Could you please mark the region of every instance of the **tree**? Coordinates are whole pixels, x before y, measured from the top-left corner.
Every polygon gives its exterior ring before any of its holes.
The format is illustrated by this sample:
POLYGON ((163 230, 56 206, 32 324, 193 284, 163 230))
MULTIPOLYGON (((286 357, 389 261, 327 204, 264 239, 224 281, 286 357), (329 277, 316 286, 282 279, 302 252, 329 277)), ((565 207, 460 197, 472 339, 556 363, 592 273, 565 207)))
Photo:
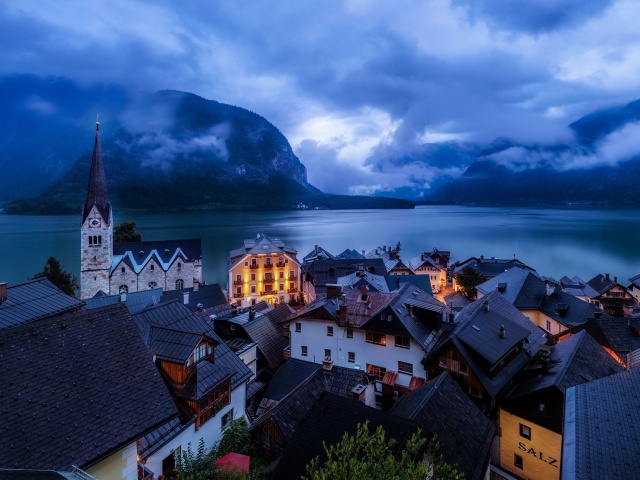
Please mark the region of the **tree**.
POLYGON ((456 281, 465 297, 470 300, 475 300, 477 293, 477 286, 484 282, 484 276, 477 270, 470 266, 466 266, 458 273, 455 276, 456 281))
POLYGON ((248 423, 244 417, 240 417, 230 422, 230 423, 226 428, 222 438, 216 448, 216 455, 218 458, 223 456, 228 453, 233 452, 249 456, 253 455, 254 451, 248 427, 248 423))
POLYGON ((118 225, 114 226, 114 243, 133 242, 142 242, 142 237, 140 233, 136 232, 136 223, 133 221, 125 221, 118 225))
POLYGON ((59 260, 53 257, 49 257, 44 264, 43 271, 37 273, 30 279, 46 278, 66 294, 71 296, 75 296, 75 291, 80 288, 76 277, 70 273, 65 271, 61 265, 59 260))
POLYGON ((413 434, 403 446, 400 458, 395 457, 391 449, 398 443, 395 439, 386 440, 383 427, 379 426, 372 435, 369 431, 368 422, 358 425, 355 437, 345 433, 341 441, 334 445, 328 446, 323 442, 323 446, 327 459, 321 466, 318 456, 307 465, 307 475, 303 480, 326 480, 330 479, 351 480, 418 480, 430 479, 459 480, 464 477, 453 465, 447 464, 438 453, 439 443, 435 437, 430 441, 421 435, 420 430, 413 434))

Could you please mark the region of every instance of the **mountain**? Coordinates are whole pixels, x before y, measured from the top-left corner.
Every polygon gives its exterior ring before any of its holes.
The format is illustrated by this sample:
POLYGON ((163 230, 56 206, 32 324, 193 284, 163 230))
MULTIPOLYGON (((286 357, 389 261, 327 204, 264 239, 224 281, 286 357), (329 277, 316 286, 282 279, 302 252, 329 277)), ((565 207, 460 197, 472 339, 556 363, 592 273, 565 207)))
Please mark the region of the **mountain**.
POLYGON ((640 131, 640 100, 625 105, 598 111, 585 116, 570 125, 576 139, 573 143, 550 145, 526 145, 501 138, 486 146, 461 177, 443 185, 428 196, 428 203, 495 205, 559 205, 576 204, 600 206, 640 206, 640 147, 635 139, 640 131))
POLYGON ((0 176, 0 191, 5 202, 5 213, 75 213, 84 201, 90 166, 94 122, 91 117, 98 111, 101 115, 101 140, 110 200, 116 209, 147 211, 179 211, 187 209, 235 209, 276 210, 296 208, 302 204, 310 208, 410 208, 414 205, 404 200, 325 195, 307 182, 306 169, 295 155, 283 134, 264 118, 245 109, 205 99, 189 93, 173 91, 131 94, 116 86, 100 87, 80 87, 65 79, 40 79, 35 77, 22 76, 3 79, 0 83, 0 104, 7 112, 2 124, 10 133, 0 142, 0 169, 6 173, 0 176))

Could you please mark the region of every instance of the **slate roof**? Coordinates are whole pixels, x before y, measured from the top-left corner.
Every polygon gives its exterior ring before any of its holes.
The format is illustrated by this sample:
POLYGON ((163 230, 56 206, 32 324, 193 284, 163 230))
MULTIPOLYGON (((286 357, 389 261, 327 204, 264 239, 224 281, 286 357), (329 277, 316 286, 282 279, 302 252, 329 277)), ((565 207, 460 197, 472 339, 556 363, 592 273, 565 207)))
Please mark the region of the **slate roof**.
POLYGON ((444 303, 451 309, 455 311, 460 311, 472 302, 466 298, 460 291, 455 291, 444 296, 444 303))
POLYGON ((640 288, 640 274, 638 275, 636 275, 630 278, 629 279, 629 280, 633 286, 637 287, 635 288, 640 288))
POLYGON ((561 479, 567 479, 637 478, 640 467, 640 403, 640 369, 636 368, 567 389, 566 396, 561 479))
POLYGON ((429 275, 403 275, 387 274, 385 278, 389 291, 395 291, 402 287, 406 284, 410 284, 416 287, 426 293, 432 295, 433 291, 431 285, 431 280, 429 275))
MULTIPOLYGON (((124 303, 131 314, 135 313, 139 311, 159 303, 162 296, 162 288, 154 288, 156 289, 144 290, 136 292, 127 293, 124 303)), ((84 309, 90 309, 97 308, 122 302, 122 296, 118 294, 116 295, 108 295, 94 296, 93 298, 84 300, 85 304, 84 309)))
POLYGON ((354 272, 348 275, 340 277, 336 280, 336 284, 340 284, 344 287, 351 287, 358 288, 364 285, 370 286, 373 291, 387 293, 389 290, 385 277, 386 276, 373 274, 367 271, 362 272, 354 272))
POLYGON ((538 308, 545 294, 546 286, 537 273, 519 266, 515 266, 493 277, 477 286, 478 291, 486 295, 491 292, 497 290, 517 308, 521 310, 532 309, 534 310, 538 308))
POLYGON ((5 301, 0 303, 0 330, 37 320, 76 311, 82 307, 83 302, 64 293, 46 278, 41 278, 24 283, 7 287, 7 297, 5 301))
POLYGON ((482 259, 477 257, 472 257, 462 262, 457 262, 453 269, 453 274, 457 273, 467 266, 471 266, 486 277, 493 277, 498 275, 508 269, 518 266, 534 271, 535 270, 516 259, 508 259, 486 258, 482 259))
POLYGON ((584 329, 588 332, 602 345, 612 350, 626 362, 626 355, 640 348, 640 338, 629 325, 634 319, 613 317, 603 315, 599 318, 595 318, 584 325, 584 329))
POLYGON ((603 274, 598 274, 588 281, 587 285, 592 290, 587 292, 589 297, 591 298, 599 296, 605 293, 612 288, 619 284, 615 281, 602 275, 603 274))
POLYGON ((605 314, 593 304, 579 299, 572 295, 564 291, 555 290, 552 294, 544 297, 538 310, 563 325, 572 327, 584 324, 599 315, 603 318, 614 318, 605 314))
POLYGON ((0 427, 0 467, 69 470, 73 464, 85 468, 123 448, 178 414, 177 408, 139 335, 124 305, 119 304, 98 309, 79 312, 33 322, 27 325, 5 330, 0 348, 0 409, 2 416, 0 427))
POLYGON ((354 249, 345 249, 344 251, 334 257, 341 259, 365 259, 365 256, 361 254, 361 253, 354 249))
POLYGON ((386 275, 387 273, 383 260, 379 258, 372 259, 348 259, 326 260, 317 260, 313 262, 308 266, 307 271, 315 288, 317 294, 326 292, 326 284, 335 284, 338 278, 348 275, 358 270, 359 266, 363 266, 365 270, 377 275, 386 275))
POLYGON ((0 480, 66 480, 70 477, 66 474, 64 475, 58 472, 51 470, 34 470, 12 469, 4 469, 0 468, 0 480))
POLYGON ((297 387, 321 370, 322 366, 318 364, 297 359, 289 358, 270 382, 265 393, 265 398, 273 400, 280 401, 297 387))
POLYGON ((202 334, 185 332, 153 326, 151 326, 149 347, 154 354, 161 360, 169 361, 175 363, 185 363, 191 354, 202 339, 202 334))
POLYGON ((395 438, 397 442, 396 446, 390 448, 395 455, 399 455, 405 442, 416 429, 412 422, 367 406, 360 401, 342 397, 324 391, 307 409, 308 413, 302 418, 296 432, 289 439, 282 456, 274 472, 274 477, 283 480, 298 479, 306 473, 305 466, 312 459, 319 455, 322 463, 326 458, 323 448, 323 441, 328 445, 334 444, 340 441, 345 432, 353 436, 356 432, 358 424, 368 421, 371 433, 381 424, 385 430, 386 438, 395 438))
POLYGON ((257 254, 286 253, 292 254, 289 256, 294 262, 298 263, 295 257, 298 251, 289 246, 286 246, 282 240, 275 238, 271 238, 262 233, 258 233, 255 239, 245 239, 243 247, 230 251, 229 255, 230 267, 236 264, 240 259, 246 255, 257 254))
POLYGON ((313 250, 303 257, 303 263, 307 263, 319 259, 332 259, 336 257, 320 246, 316 245, 313 250))
POLYGON ((166 291, 162 293, 161 302, 170 301, 174 299, 184 303, 185 294, 187 294, 188 301, 185 305, 192 311, 196 311, 206 309, 223 306, 227 309, 227 300, 219 284, 199 285, 198 291, 191 288, 166 291))
POLYGON ((182 240, 169 240, 114 243, 113 248, 113 258, 110 272, 113 272, 122 261, 126 264, 136 273, 140 273, 142 270, 152 259, 156 261, 163 271, 167 271, 177 257, 186 262, 193 262, 202 258, 202 252, 201 239, 186 239, 182 240))
POLYGON ((415 272, 418 268, 425 265, 433 267, 441 271, 444 267, 438 264, 435 260, 431 258, 429 253, 424 252, 409 260, 408 266, 411 270, 415 272))
POLYGON ((448 373, 444 372, 415 391, 405 394, 391 410, 390 413, 411 421, 422 429, 426 437, 436 434, 442 445, 441 451, 446 462, 457 464, 457 469, 462 472, 467 479, 482 479, 489 460, 489 451, 495 432, 495 427, 461 389, 448 373))
POLYGON ((107 190, 107 185, 102 156, 99 131, 99 123, 96 121, 96 130, 92 160, 90 174, 87 191, 87 195, 83 209, 82 224, 84 224, 94 204, 107 225, 111 220, 111 206, 108 199, 107 190))
POLYGON ((248 322, 242 326, 249 337, 252 341, 257 343, 257 348, 264 358, 269 368, 275 371, 284 361, 282 353, 283 349, 288 345, 289 341, 284 335, 283 330, 277 319, 287 320, 291 315, 291 308, 287 305, 283 305, 269 313, 255 318, 255 320, 248 322), (272 316, 270 314, 275 312, 279 311, 272 316))

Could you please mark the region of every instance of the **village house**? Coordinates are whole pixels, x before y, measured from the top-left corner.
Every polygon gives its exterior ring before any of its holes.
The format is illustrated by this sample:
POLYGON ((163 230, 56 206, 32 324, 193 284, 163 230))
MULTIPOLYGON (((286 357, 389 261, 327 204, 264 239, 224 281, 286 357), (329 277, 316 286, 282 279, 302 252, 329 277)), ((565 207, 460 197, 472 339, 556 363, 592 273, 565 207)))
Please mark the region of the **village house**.
POLYGON ((264 300, 272 304, 288 303, 292 300, 301 301, 300 281, 301 267, 296 257, 296 250, 284 244, 280 239, 272 238, 260 233, 253 239, 245 240, 243 247, 233 250, 229 254, 228 296, 231 302, 236 304, 238 308, 248 307, 264 300))
POLYGON ((618 318, 624 316, 624 307, 636 304, 635 303, 634 297, 628 292, 626 288, 617 282, 617 277, 610 279, 609 273, 605 273, 604 275, 600 274, 597 275, 587 282, 587 286, 585 289, 585 293, 589 301, 608 314, 618 318))
MULTIPOLYGON (((0 469, 47 470, 62 472, 66 478, 101 478, 134 480, 150 473, 137 460, 137 444, 145 435, 179 416, 179 411, 146 349, 124 304, 117 304, 101 308, 45 317, 3 329, 0 342, 0 406, 2 413, 0 447, 4 453, 0 458, 0 469)), ((27 297, 23 308, 15 304, 11 309, 25 318, 27 311, 38 303, 39 281, 20 289, 27 297), (36 291, 36 297, 29 298, 29 289, 36 291)), ((62 294, 54 292, 44 304, 61 306, 62 294)), ((34 478, 31 473, 22 472, 20 478, 34 478)))
POLYGON ((443 290, 447 284, 447 273, 450 256, 450 251, 442 251, 434 248, 432 252, 424 252, 414 257, 409 261, 408 265, 412 272, 417 275, 428 275, 431 281, 432 292, 437 293, 443 290))
POLYGON ((517 377, 522 371, 537 355, 541 347, 546 341, 546 334, 520 312, 498 292, 494 291, 464 308, 456 317, 456 323, 443 323, 444 332, 434 347, 428 351, 422 363, 430 379, 445 371, 449 372, 452 376, 474 400, 480 406, 488 413, 494 412, 500 401, 515 384, 517 377))
POLYGON ((410 284, 407 284, 395 293, 370 292, 365 286, 357 290, 345 289, 338 285, 328 288, 327 297, 319 298, 287 323, 291 342, 287 354, 294 358, 311 361, 315 363, 363 370, 375 379, 377 400, 384 409, 389 409, 398 393, 415 389, 426 380, 426 372, 420 362, 435 342, 447 311, 446 306, 410 284))
POLYGON ((81 221, 81 271, 80 275, 81 299, 91 298, 100 292, 108 295, 121 294, 156 288, 167 290, 190 288, 195 284, 202 283, 202 253, 200 239, 125 243, 114 243, 113 234, 113 212, 107 193, 107 185, 101 149, 98 122, 96 122, 96 133, 86 200, 84 204, 81 221))
POLYGON ((583 331, 551 347, 549 355, 545 355, 535 364, 525 370, 523 378, 503 403, 499 411, 500 438, 500 466, 512 474, 534 480, 559 479, 561 468, 562 432, 564 417, 565 393, 568 388, 619 372, 624 369, 587 333, 583 331))
POLYGON ((635 299, 636 303, 640 305, 640 274, 628 279, 631 283, 627 289, 628 293, 635 299))
POLYGON ((252 375, 251 371, 222 340, 214 331, 212 325, 191 311, 181 302, 175 300, 145 309, 132 316, 146 347, 146 355, 154 360, 157 370, 164 380, 181 413, 180 419, 166 422, 144 437, 138 446, 138 455, 147 469, 157 475, 166 473, 174 468, 175 455, 190 445, 197 446, 201 438, 205 440, 205 447, 210 448, 221 439, 225 429, 233 419, 245 416, 247 383, 252 375))
POLYGON ((499 259, 495 257, 487 258, 482 256, 478 257, 473 257, 461 262, 457 262, 451 266, 452 284, 454 290, 460 290, 456 280, 456 275, 461 272, 466 267, 471 267, 478 271, 483 277, 485 282, 490 279, 509 269, 518 266, 535 272, 535 270, 515 258, 511 259, 499 259))

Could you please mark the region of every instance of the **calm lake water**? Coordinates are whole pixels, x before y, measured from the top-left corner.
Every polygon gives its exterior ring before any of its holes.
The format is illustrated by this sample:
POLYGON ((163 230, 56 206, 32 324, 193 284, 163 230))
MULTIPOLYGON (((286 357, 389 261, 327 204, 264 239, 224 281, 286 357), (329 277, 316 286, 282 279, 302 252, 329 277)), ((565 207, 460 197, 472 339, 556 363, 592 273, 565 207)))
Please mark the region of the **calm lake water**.
MULTIPOLYGON (((335 255, 348 248, 368 251, 377 246, 394 246, 401 241, 401 257, 405 260, 434 247, 452 252, 453 260, 463 260, 471 256, 517 258, 538 270, 540 274, 557 278, 576 275, 588 280, 598 273, 609 273, 625 285, 631 276, 640 273, 640 210, 546 209, 492 208, 453 206, 425 206, 410 210, 300 211, 286 212, 203 212, 183 214, 126 216, 115 214, 115 224, 128 220, 135 220, 144 240, 201 238, 203 243, 203 277, 206 282, 226 285, 228 252, 241 246, 244 239, 253 237, 259 232, 279 238, 298 250, 298 256, 302 259, 317 243, 335 255)), ((80 259, 80 214, 69 216, 18 216, 0 215, 0 281, 19 284, 40 270, 47 257, 56 256, 67 270, 79 277, 80 259)))

